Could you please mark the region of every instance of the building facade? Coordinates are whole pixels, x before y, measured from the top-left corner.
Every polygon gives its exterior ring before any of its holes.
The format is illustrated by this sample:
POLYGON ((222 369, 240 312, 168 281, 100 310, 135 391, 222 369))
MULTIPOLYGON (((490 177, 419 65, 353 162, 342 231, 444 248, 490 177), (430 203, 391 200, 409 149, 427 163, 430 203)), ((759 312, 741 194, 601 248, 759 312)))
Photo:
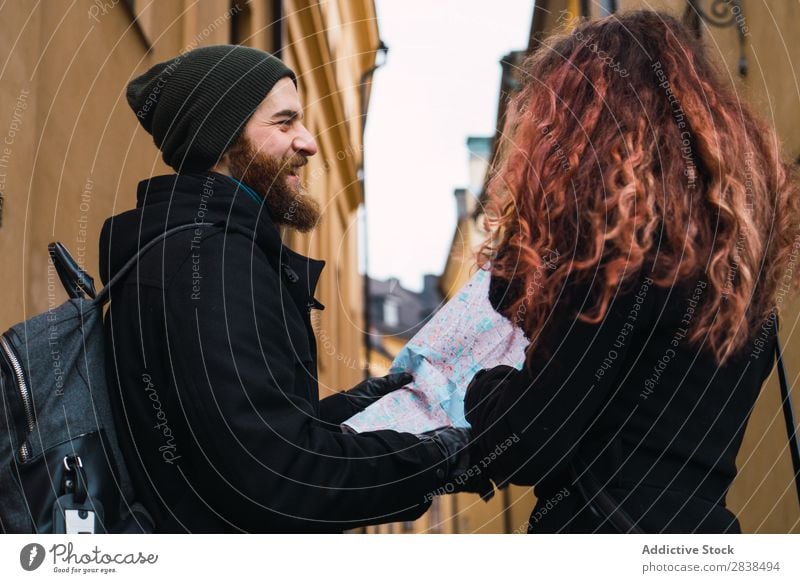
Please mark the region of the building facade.
MULTIPOLYGON (((446 264, 439 282, 439 287, 445 301, 451 299, 475 273, 478 268, 476 260, 479 249, 489 235, 484 223, 484 191, 488 172, 491 164, 496 137, 470 136, 466 142, 469 185, 454 190, 454 204, 457 222, 446 264)), ((457 494, 442 501, 440 513, 448 516, 444 522, 449 525, 453 532, 464 533, 526 533, 528 517, 536 501, 530 488, 512 485, 496 491, 495 496, 487 503, 474 494, 457 494)), ((507 90, 505 86, 512 77, 503 74, 501 92, 507 90)), ((501 64, 506 71, 508 57, 501 64)), ((501 95, 499 110, 503 110, 503 99, 501 95)))
POLYGON ((363 298, 357 262, 356 209, 364 198, 358 172, 361 163, 363 118, 366 113, 370 80, 379 41, 373 0, 203 0, 79 0, 74 3, 21 1, 0 6, 0 134, 0 189, 2 204, 0 269, 8 281, 0 311, 0 324, 5 328, 66 299, 54 270, 48 264, 47 243, 61 240, 90 274, 98 274, 98 236, 104 220, 135 205, 136 184, 146 177, 173 172, 164 163, 150 136, 140 127, 124 96, 127 82, 156 63, 203 45, 238 43, 274 52, 297 72, 308 127, 318 140, 319 152, 304 169, 309 189, 325 209, 321 227, 309 236, 286 235, 286 241, 294 250, 328 262, 317 292, 326 309, 315 316, 315 326, 327 345, 319 350, 321 396, 355 385, 364 375, 358 368, 336 365, 345 359, 359 360, 362 340, 363 298))
MULTIPOLYGON (((762 3, 748 0, 537 0, 534 8, 529 45, 525 50, 512 52, 504 58, 497 122, 497 132, 492 143, 492 159, 500 148, 507 98, 519 87, 515 74, 525 55, 536 49, 540 41, 557 29, 571 25, 576 17, 598 18, 617 12, 639 9, 662 10, 682 19, 702 37, 712 53, 727 69, 729 79, 743 99, 751 103, 776 129, 790 160, 800 163, 800 97, 792 63, 800 58, 800 4, 793 2, 762 3)), ((777 371, 773 370, 752 413, 737 461, 738 475, 727 498, 727 504, 739 517, 744 533, 800 533, 800 516, 779 393, 777 371)), ((470 217, 471 223, 460 219, 442 281, 443 290, 457 289, 463 275, 473 268, 470 245, 475 245, 474 235, 480 235, 482 221, 480 200, 485 192, 478 197, 477 209, 470 217)), ((782 306, 781 336, 790 384, 800 370, 800 340, 794 332, 800 311, 800 298, 786 298, 782 306)), ((532 507, 532 503, 512 493, 508 508, 532 507)), ((800 401, 795 389, 793 400, 797 411, 800 401)))
MULTIPOLYGON (((643 9, 661 10, 680 18, 704 40, 708 49, 725 67, 730 82, 742 99, 750 103, 776 129, 789 161, 800 162, 800 98, 793 63, 800 58, 800 5, 796 2, 758 2, 751 0, 624 0, 597 2, 584 0, 579 2, 544 2, 551 13, 544 26, 555 26, 562 9, 574 15, 596 17, 610 12, 643 9)), ((773 370, 752 413, 737 461, 738 475, 727 498, 727 504, 739 517, 744 532, 779 533, 800 532, 800 508, 795 490, 778 385, 777 370, 773 370)), ((790 384, 800 371, 800 339, 794 331, 800 314, 800 298, 787 297, 781 307, 781 337, 790 384)), ((795 411, 800 404, 800 398, 794 390, 795 411)))
MULTIPOLYGON (((297 72, 308 125, 321 149, 305 168, 309 188, 325 210, 322 226, 310 235, 285 234, 287 243, 299 252, 327 261, 317 296, 327 308, 314 316, 319 348, 321 397, 355 384, 363 377, 365 360, 363 287, 357 266, 356 209, 362 201, 363 120, 368 108, 370 77, 380 43, 373 0, 80 0, 70 3, 19 1, 0 6, 0 249, 0 267, 7 283, 0 308, 0 324, 4 329, 66 299, 46 252, 48 242, 60 240, 92 275, 98 272, 97 242, 104 219, 134 206, 136 185, 142 178, 171 172, 125 102, 126 82, 156 63, 201 45, 239 43, 277 53, 297 72)), ((503 127, 505 97, 515 89, 513 70, 523 54, 559 25, 561 14, 600 16, 616 11, 643 8, 663 9, 683 18, 701 34, 725 64, 736 89, 772 122, 792 159, 800 159, 800 99, 792 63, 800 57, 800 5, 796 2, 681 0, 537 0, 528 47, 505 58, 497 128, 503 127), (715 20, 712 5, 728 10, 715 20)), ((800 510, 795 497, 775 374, 773 372, 752 415, 737 464, 740 471, 727 501, 747 532, 800 532, 800 510)), ((466 494, 441 498, 422 520, 397 530, 424 532, 521 532, 534 501, 530 489, 510 487, 488 504, 466 494)), ((484 235, 480 214, 481 181, 499 143, 499 133, 489 144, 482 137, 470 143, 471 184, 459 194, 459 225, 439 287, 447 300, 475 270, 473 251, 484 235)), ((800 342, 794 332, 800 303, 795 298, 783 306, 782 335, 791 380, 800 372, 800 342)))

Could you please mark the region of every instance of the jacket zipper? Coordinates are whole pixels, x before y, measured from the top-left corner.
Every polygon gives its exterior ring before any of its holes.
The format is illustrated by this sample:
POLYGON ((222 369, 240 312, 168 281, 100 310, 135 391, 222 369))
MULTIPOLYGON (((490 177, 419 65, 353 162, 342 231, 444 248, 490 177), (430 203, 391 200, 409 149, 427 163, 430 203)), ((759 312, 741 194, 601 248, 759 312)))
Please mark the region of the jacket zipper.
MULTIPOLYGON (((0 336, 0 344, 13 369, 19 393, 22 401, 27 423, 29 435, 34 430, 35 424, 32 404, 29 390, 24 377, 23 369, 14 351, 9 344, 5 336, 0 336)), ((20 460, 24 463, 29 459, 30 453, 26 438, 19 448, 20 460)))

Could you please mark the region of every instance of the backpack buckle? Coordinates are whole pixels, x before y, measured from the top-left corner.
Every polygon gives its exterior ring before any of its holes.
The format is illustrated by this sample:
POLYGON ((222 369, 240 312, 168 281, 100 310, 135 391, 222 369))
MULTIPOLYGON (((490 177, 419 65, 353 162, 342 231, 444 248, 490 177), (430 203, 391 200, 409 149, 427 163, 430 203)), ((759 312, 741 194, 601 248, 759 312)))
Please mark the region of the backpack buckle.
POLYGON ((63 460, 64 467, 67 472, 72 472, 73 468, 71 467, 73 463, 77 463, 77 468, 83 468, 82 460, 81 460, 80 456, 75 455, 73 456, 65 456, 63 460))
POLYGON ((92 499, 88 494, 88 481, 80 455, 68 455, 63 458, 63 465, 65 469, 62 484, 62 493, 57 499, 53 509, 53 529, 54 533, 73 534, 93 534, 101 528, 104 516, 104 509, 99 500, 92 499))

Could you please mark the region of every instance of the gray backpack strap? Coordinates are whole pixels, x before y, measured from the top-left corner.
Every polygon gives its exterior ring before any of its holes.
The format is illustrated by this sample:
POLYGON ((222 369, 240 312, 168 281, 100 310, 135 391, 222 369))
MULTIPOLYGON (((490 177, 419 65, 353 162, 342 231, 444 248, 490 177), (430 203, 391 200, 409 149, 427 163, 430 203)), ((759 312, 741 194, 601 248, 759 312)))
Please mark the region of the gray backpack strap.
POLYGON ((176 226, 165 231, 142 246, 134 256, 127 261, 98 293, 94 299, 94 303, 102 305, 107 301, 112 287, 127 275, 127 274, 137 263, 143 254, 162 241, 172 235, 183 231, 200 227, 207 227, 212 226, 216 223, 205 223, 193 223, 176 226))

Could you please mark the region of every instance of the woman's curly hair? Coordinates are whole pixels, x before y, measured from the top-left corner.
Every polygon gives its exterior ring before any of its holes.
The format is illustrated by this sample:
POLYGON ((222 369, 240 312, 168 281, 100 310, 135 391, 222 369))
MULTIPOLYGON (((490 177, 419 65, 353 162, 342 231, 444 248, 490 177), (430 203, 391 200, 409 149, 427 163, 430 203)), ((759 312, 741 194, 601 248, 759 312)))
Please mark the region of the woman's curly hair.
POLYGON ((578 317, 590 323, 600 322, 616 292, 633 286, 645 269, 657 286, 668 287, 699 277, 707 280, 703 308, 695 317, 686 339, 693 345, 706 345, 720 364, 747 342, 776 306, 779 292, 798 285, 800 272, 793 268, 800 244, 800 205, 793 167, 783 160, 777 134, 747 106, 710 58, 700 40, 674 17, 653 11, 637 11, 576 24, 551 36, 523 64, 521 89, 510 102, 498 161, 490 177, 487 216, 493 234, 480 251, 481 262, 491 260, 493 280, 507 283, 512 290, 537 289, 535 296, 517 291, 501 310, 509 318, 516 313, 534 351, 539 335, 568 279, 590 285, 595 302, 578 317), (560 260, 551 266, 554 251, 560 260))

